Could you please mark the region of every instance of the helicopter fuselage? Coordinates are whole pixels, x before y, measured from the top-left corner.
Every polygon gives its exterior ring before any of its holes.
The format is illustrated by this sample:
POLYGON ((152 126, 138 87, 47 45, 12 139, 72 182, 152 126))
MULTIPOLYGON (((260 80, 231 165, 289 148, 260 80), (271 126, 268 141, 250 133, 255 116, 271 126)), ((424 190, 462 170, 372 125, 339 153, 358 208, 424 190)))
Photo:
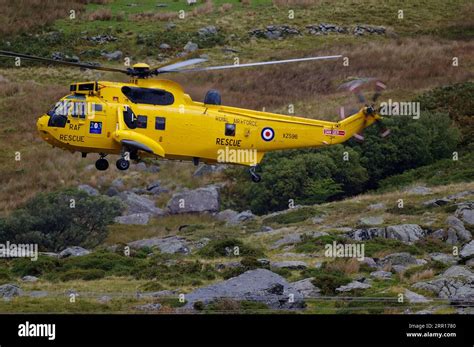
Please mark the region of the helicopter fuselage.
POLYGON ((129 83, 107 82, 103 81, 75 83, 71 85, 71 93, 60 100, 52 110, 38 119, 37 126, 42 138, 52 145, 63 149, 85 153, 118 154, 133 152, 170 159, 187 160, 196 160, 208 163, 222 162, 252 166, 258 164, 267 152, 277 150, 325 146, 343 142, 373 123, 381 117, 375 113, 368 113, 366 106, 355 114, 338 122, 332 122, 251 110, 214 104, 193 101, 178 83, 168 80, 134 78, 129 83))

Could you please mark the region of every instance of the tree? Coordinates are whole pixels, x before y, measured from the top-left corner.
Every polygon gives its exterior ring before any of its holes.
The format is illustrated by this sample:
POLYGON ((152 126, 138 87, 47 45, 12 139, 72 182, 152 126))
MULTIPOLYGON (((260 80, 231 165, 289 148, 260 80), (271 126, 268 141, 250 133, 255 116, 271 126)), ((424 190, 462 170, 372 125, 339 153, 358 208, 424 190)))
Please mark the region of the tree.
POLYGON ((41 193, 32 199, 21 209, 16 210, 6 218, 0 221, 0 241, 4 242, 8 241, 16 243, 37 243, 42 250, 57 251, 72 246, 95 247, 107 237, 107 225, 112 223, 115 217, 119 215, 122 208, 121 204, 118 200, 104 196, 91 196, 84 192, 72 189, 48 193, 41 193))

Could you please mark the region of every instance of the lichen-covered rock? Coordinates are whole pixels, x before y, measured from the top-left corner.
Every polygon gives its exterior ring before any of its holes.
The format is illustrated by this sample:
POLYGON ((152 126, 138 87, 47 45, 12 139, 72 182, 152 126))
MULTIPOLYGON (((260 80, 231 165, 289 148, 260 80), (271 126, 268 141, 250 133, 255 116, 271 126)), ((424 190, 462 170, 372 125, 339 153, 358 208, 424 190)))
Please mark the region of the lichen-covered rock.
POLYGON ((81 247, 77 246, 72 246, 74 247, 69 247, 65 249, 59 253, 59 258, 75 257, 82 256, 90 254, 90 251, 81 247))
POLYGON ((174 194, 167 204, 167 208, 170 214, 205 212, 218 212, 220 204, 219 197, 219 193, 217 188, 213 186, 203 188, 199 188, 194 190, 188 190, 174 194))
POLYGON ((238 301, 254 301, 262 303, 273 309, 301 309, 305 306, 302 294, 281 276, 265 269, 251 270, 231 279, 198 289, 186 295, 186 303, 183 309, 193 309, 195 303, 200 302, 204 305, 208 304, 222 298, 226 298, 238 301))
POLYGON ((127 215, 131 214, 142 213, 148 213, 157 216, 161 216, 166 213, 161 209, 156 207, 154 201, 145 196, 136 194, 136 193, 129 191, 125 191, 118 195, 121 200, 125 203, 127 207, 127 212, 126 210, 127 215))
POLYGON ((157 237, 148 239, 139 240, 128 243, 131 248, 138 249, 147 247, 148 248, 158 248, 163 253, 173 254, 177 253, 186 254, 190 253, 188 244, 186 240, 182 238, 175 236, 170 237, 162 238, 157 237))
POLYGON ((302 294, 304 298, 310 298, 319 297, 321 294, 321 290, 311 282, 315 279, 313 278, 307 278, 299 281, 293 282, 292 281, 291 285, 302 294))
POLYGON ((301 270, 305 269, 308 267, 307 263, 306 263, 302 261, 283 261, 279 262, 271 262, 271 267, 281 269, 301 270))
POLYGON ((362 290, 367 289, 371 287, 371 285, 367 283, 363 283, 358 281, 354 281, 346 285, 341 286, 337 288, 336 287, 336 292, 348 292, 356 290, 362 290))
POLYGON ((114 219, 115 223, 130 225, 144 225, 148 224, 150 217, 150 213, 136 213, 131 215, 119 216, 114 219))
POLYGON ((7 299, 9 299, 16 296, 22 295, 22 290, 18 286, 11 284, 5 284, 0 286, 0 297, 7 299))
POLYGON ((405 289, 405 291, 404 295, 408 302, 411 303, 426 303, 431 301, 433 300, 428 299, 422 295, 418 294, 407 289, 405 289))
POLYGON ((390 226, 386 228, 386 237, 388 238, 397 239, 403 242, 407 243, 411 243, 419 240, 425 236, 425 232, 423 230, 419 225, 415 224, 404 224, 398 225, 390 226))
POLYGON ((401 252, 399 253, 395 253, 388 255, 381 259, 378 262, 380 266, 384 266, 388 264, 392 265, 392 266, 396 265, 407 266, 413 265, 417 265, 417 259, 410 254, 406 252, 401 252))
POLYGON ((473 240, 463 246, 460 252, 460 257, 464 259, 469 259, 474 257, 474 240, 473 240))

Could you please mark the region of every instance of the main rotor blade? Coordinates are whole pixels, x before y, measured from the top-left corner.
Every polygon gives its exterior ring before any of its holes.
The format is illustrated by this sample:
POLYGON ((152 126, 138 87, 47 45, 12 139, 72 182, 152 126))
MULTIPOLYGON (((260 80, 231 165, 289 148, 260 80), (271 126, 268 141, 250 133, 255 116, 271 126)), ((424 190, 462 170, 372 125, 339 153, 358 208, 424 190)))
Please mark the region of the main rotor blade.
POLYGON ((178 70, 183 67, 197 64, 208 61, 206 60, 208 59, 198 58, 192 58, 194 59, 190 59, 170 64, 171 65, 163 65, 163 66, 156 69, 156 73, 166 72, 169 71, 173 70, 178 70))
POLYGON ((326 56, 314 57, 291 59, 285 60, 269 61, 252 63, 215 66, 187 69, 164 69, 159 71, 160 73, 181 72, 189 72, 206 71, 228 69, 257 66, 278 64, 307 61, 315 60, 319 60, 336 59, 342 57, 342 55, 336 55, 332 56, 326 56))
POLYGON ((0 56, 7 57, 12 57, 16 58, 17 57, 30 60, 39 61, 56 64, 60 64, 65 65, 77 67, 81 68, 98 70, 102 71, 117 72, 128 74, 128 72, 126 69, 122 69, 106 67, 97 66, 91 65, 84 63, 80 63, 70 62, 62 60, 58 60, 47 58, 34 56, 23 54, 12 52, 0 50, 0 56))

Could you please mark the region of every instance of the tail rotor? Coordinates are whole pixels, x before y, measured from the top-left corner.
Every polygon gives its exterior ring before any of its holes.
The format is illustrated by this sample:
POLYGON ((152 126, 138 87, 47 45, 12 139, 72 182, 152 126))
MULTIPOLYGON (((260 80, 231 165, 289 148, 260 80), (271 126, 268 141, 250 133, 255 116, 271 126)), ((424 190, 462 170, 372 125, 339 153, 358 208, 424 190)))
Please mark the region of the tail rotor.
MULTIPOLYGON (((379 113, 379 109, 375 104, 386 88, 386 85, 381 81, 375 78, 359 78, 347 82, 341 85, 338 89, 345 90, 355 95, 355 97, 360 110, 361 107, 367 107, 368 114, 379 113), (362 91, 365 89, 372 89, 373 93, 370 99, 370 104, 362 91)), ((379 136, 383 138, 387 137, 390 133, 390 129, 389 129, 383 125, 383 121, 380 119, 376 121, 379 129, 379 136)), ((348 112, 346 112, 345 107, 341 106, 339 109, 339 115, 341 119, 343 119, 358 112, 358 109, 352 109, 348 112)), ((362 133, 357 133, 353 136, 356 141, 362 142, 366 139, 362 133)))

